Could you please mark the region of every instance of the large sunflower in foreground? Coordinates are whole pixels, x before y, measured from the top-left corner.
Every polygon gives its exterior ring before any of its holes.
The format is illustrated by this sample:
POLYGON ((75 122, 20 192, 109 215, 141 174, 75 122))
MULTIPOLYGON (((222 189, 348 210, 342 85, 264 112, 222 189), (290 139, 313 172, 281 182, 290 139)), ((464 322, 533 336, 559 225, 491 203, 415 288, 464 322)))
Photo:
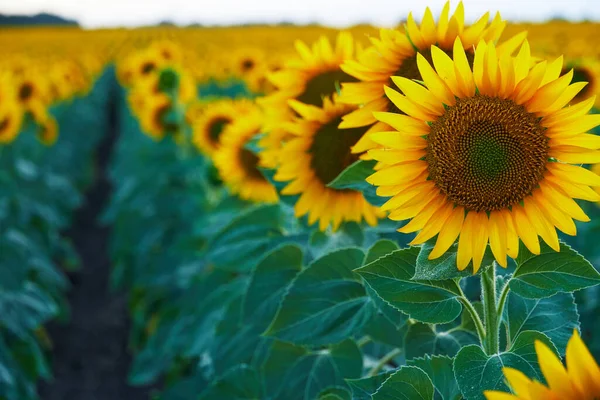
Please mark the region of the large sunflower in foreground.
POLYGON ((281 147, 292 135, 283 128, 286 122, 291 121, 298 114, 287 104, 292 100, 313 107, 321 107, 324 99, 337 92, 341 83, 357 80, 341 70, 341 65, 345 60, 353 58, 355 54, 354 40, 349 32, 339 32, 334 46, 324 35, 310 47, 299 39, 295 44, 298 56, 285 62, 280 70, 267 75, 269 81, 275 89, 272 93, 257 100, 264 110, 266 115, 265 126, 265 135, 259 144, 267 153, 263 158, 264 166, 273 167, 278 164, 278 154, 281 147))
POLYGON ((566 356, 566 369, 559 358, 542 342, 536 341, 535 346, 541 370, 547 382, 547 386, 529 378, 520 371, 508 367, 503 369, 507 382, 515 394, 493 391, 483 392, 488 400, 575 400, 595 400, 600 398, 600 368, 576 330, 567 345, 566 356))
POLYGON ((238 118, 242 117, 255 107, 251 101, 245 99, 235 100, 225 99, 216 101, 206 105, 204 109, 199 112, 197 118, 192 124, 193 130, 193 142, 198 149, 210 157, 219 147, 221 135, 224 133, 226 127, 238 118))
POLYGON ((457 268, 463 271, 473 259, 474 271, 479 270, 488 241, 498 263, 506 268, 508 256, 517 257, 519 237, 532 253, 540 254, 538 235, 554 250, 559 251, 559 243, 555 227, 569 235, 577 234, 573 220, 590 221, 573 198, 597 201, 600 196, 589 187, 600 185, 600 176, 577 165, 600 162, 600 137, 584 133, 600 124, 600 115, 587 115, 594 102, 593 98, 565 108, 586 84, 581 82, 571 84, 572 71, 560 77, 563 59, 537 63, 532 69, 528 42, 524 43, 516 58, 506 55, 499 56, 494 44, 478 43, 472 71, 461 42, 458 38, 454 46, 454 60, 434 45, 431 50, 435 71, 423 56, 418 55, 417 62, 425 86, 403 77, 392 78, 405 95, 386 86, 387 96, 402 113, 380 112, 375 116, 396 131, 372 134, 372 139, 384 148, 368 151, 371 156, 385 165, 366 180, 377 187, 378 194, 392 197, 382 207, 392 220, 411 220, 398 231, 407 233, 420 231, 412 243, 419 244, 437 236, 437 241, 429 259, 439 258, 460 237, 458 244, 457 268))
POLYGON ((292 103, 295 110, 302 117, 286 124, 286 129, 295 136, 283 145, 279 166, 274 177, 276 181, 291 181, 281 192, 287 195, 300 195, 295 207, 295 213, 297 217, 308 214, 308 221, 311 225, 318 220, 320 230, 325 230, 330 224, 335 231, 343 221, 355 221, 360 222, 364 219, 369 225, 376 225, 379 210, 367 202, 361 192, 350 190, 337 190, 326 186, 358 158, 351 153, 351 148, 364 133, 365 129, 361 128, 342 130, 337 129, 342 116, 354 108, 352 106, 336 103, 326 97, 322 108, 306 106, 299 102, 292 103))
POLYGON ((278 197, 275 187, 266 179, 258 168, 259 157, 246 147, 256 135, 260 133, 262 124, 262 114, 257 110, 253 110, 242 118, 238 118, 225 128, 220 141, 221 145, 213 155, 213 160, 221 178, 234 194, 238 194, 241 199, 257 202, 274 203, 278 201, 278 197))
MULTIPOLYGON (((342 66, 342 70, 361 81, 342 84, 341 102, 363 106, 344 117, 339 128, 349 128, 367 126, 372 127, 364 137, 358 142, 353 151, 359 154, 376 146, 370 139, 370 133, 388 129, 387 125, 374 119, 373 112, 382 111, 398 112, 394 104, 387 99, 384 92, 384 86, 396 87, 390 77, 397 76, 418 80, 422 79, 417 63, 417 53, 421 55, 431 62, 431 46, 436 45, 451 57, 456 37, 460 39, 468 61, 472 66, 474 46, 481 40, 488 42, 496 42, 500 37, 506 25, 498 12, 490 24, 488 12, 471 26, 464 26, 464 8, 461 1, 453 15, 449 16, 449 1, 444 6, 436 26, 431 10, 427 8, 420 26, 414 20, 410 13, 404 31, 389 29, 381 29, 379 38, 371 38, 372 46, 359 55, 357 60, 346 60, 342 66)), ((525 38, 526 32, 516 36, 497 47, 497 54, 512 53, 525 38)))

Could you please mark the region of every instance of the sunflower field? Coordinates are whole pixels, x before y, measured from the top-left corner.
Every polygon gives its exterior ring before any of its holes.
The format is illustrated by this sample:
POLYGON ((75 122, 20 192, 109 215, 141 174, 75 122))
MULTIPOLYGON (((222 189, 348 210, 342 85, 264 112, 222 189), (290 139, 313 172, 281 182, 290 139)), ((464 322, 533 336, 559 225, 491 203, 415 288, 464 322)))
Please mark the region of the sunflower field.
MULTIPOLYGON (((80 246, 81 211, 96 195, 108 199, 83 224, 98 224, 107 235, 108 291, 126 295, 128 372, 117 378, 133 387, 150 387, 148 398, 170 400, 434 400, 600 400, 600 166, 600 47, 596 46, 600 24, 553 21, 542 24, 515 24, 490 11, 471 24, 465 22, 463 3, 447 4, 438 16, 427 9, 419 21, 409 13, 395 29, 359 25, 341 31, 321 26, 154 27, 133 29, 3 28, 0 32, 0 320, 0 400, 29 400, 52 391, 66 335, 79 313, 71 310, 78 279, 103 245, 80 246)), ((88 341, 112 341, 97 334, 88 341)), ((55 398, 89 398, 70 394, 55 398)), ((80 296, 95 302, 92 292, 80 296)))

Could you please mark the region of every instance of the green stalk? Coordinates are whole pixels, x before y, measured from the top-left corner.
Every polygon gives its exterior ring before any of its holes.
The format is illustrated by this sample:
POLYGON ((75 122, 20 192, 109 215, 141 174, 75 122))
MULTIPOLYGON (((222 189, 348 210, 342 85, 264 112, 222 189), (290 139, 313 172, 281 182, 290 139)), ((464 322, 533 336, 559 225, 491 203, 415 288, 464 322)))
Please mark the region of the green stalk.
POLYGON ((399 347, 389 352, 381 358, 377 364, 371 369, 367 375, 367 377, 371 377, 376 375, 388 362, 402 353, 402 351, 399 347))
POLYGON ((498 312, 495 280, 495 263, 482 272, 481 277, 482 298, 484 303, 484 317, 486 333, 486 338, 484 347, 488 355, 498 354, 499 350, 499 317, 498 312))
POLYGON ((479 315, 476 310, 472 304, 464 294, 460 288, 461 296, 457 298, 469 313, 471 317, 474 322, 479 339, 481 344, 483 345, 485 341, 486 333, 483 323, 479 315))

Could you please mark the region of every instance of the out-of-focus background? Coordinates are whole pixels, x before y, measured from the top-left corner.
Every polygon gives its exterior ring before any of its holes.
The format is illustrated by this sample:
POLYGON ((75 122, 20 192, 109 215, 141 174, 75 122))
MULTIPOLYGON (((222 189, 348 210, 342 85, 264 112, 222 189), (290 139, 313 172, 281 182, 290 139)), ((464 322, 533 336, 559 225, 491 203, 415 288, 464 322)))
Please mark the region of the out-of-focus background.
MULTIPOLYGON (((357 371, 340 367, 347 362, 347 346, 291 346, 274 349, 272 339, 262 336, 270 320, 263 315, 277 310, 265 300, 256 319, 240 319, 250 276, 262 256, 293 236, 314 258, 337 246, 355 245, 367 248, 375 238, 388 237, 405 244, 409 241, 388 224, 379 230, 363 230, 352 223, 331 237, 314 231, 298 233, 293 213, 283 206, 270 205, 259 208, 223 183, 223 171, 213 165, 213 145, 224 126, 257 107, 256 100, 277 91, 272 76, 297 55, 303 41, 310 47, 322 36, 333 42, 341 29, 351 33, 358 49, 368 47, 381 27, 401 29, 410 12, 420 22, 427 6, 437 19, 446 1, 343 0, 0 0, 0 400, 112 400, 257 399, 339 399, 321 390, 345 384, 344 378, 362 376, 362 358, 357 371), (261 373, 282 390, 265 398, 253 383, 261 373), (178 89, 167 99, 154 95, 175 81, 178 89), (296 368, 292 377, 276 374, 292 365, 296 368), (341 354, 341 365, 334 360, 332 354, 341 354), (244 224, 251 220, 257 223, 251 230, 244 224), (278 364, 268 364, 276 354, 278 364)), ((498 10, 508 22, 503 40, 527 29, 533 55, 553 59, 564 54, 565 67, 575 68, 575 79, 590 81, 585 97, 600 93, 600 4, 595 0, 464 0, 465 20, 469 25, 490 11, 490 21, 498 10)), ((569 332, 581 320, 582 335, 595 355, 600 357, 600 305, 597 288, 576 293, 580 309, 559 327, 569 332)), ((578 226, 579 236, 564 239, 598 266, 600 251, 595 240, 600 230, 598 206, 586 204, 586 211, 595 222, 578 226)), ((385 331, 376 341, 360 344, 368 357, 377 358, 403 344, 404 329, 374 317, 368 323, 385 331)), ((348 338, 351 356, 357 345, 348 338)), ((553 329, 542 312, 537 317, 553 329)), ((460 338, 471 341, 472 332, 460 338)), ((475 299, 479 288, 470 288, 475 299)), ((448 346, 446 356, 457 349, 448 346)))

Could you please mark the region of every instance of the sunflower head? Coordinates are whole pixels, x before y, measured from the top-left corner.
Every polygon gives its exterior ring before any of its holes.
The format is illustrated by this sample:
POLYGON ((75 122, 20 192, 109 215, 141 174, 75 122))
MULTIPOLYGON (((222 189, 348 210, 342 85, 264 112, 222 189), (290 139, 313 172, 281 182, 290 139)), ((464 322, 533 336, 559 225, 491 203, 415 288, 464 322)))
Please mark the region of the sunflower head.
POLYGON ((248 148, 251 142, 260 132, 262 124, 262 114, 258 109, 254 109, 241 118, 237 119, 227 127, 222 135, 220 146, 213 156, 214 163, 223 181, 234 194, 245 200, 256 202, 273 203, 278 201, 278 196, 275 188, 264 176, 259 169, 259 158, 252 150, 248 148))
POLYGON ((380 162, 383 167, 367 180, 378 187, 378 193, 392 196, 383 206, 391 219, 409 222, 398 230, 405 233, 419 232, 412 244, 419 244, 437 236, 436 244, 429 257, 433 259, 442 255, 458 239, 457 267, 461 270, 473 262, 475 272, 479 269, 488 243, 498 263, 506 268, 508 256, 517 257, 519 238, 533 254, 540 254, 539 235, 551 248, 560 251, 556 228, 570 235, 576 234, 573 219, 584 221, 590 220, 572 198, 596 201, 600 198, 589 186, 600 185, 600 177, 574 164, 600 163, 600 138, 584 132, 600 124, 598 116, 586 115, 593 103, 593 99, 565 108, 586 84, 580 82, 571 84, 573 72, 560 76, 564 59, 537 63, 533 68, 528 43, 524 43, 516 57, 506 54, 499 54, 495 45, 482 41, 476 47, 472 69, 462 44, 457 37, 452 58, 435 46, 431 48, 433 67, 422 54, 416 59, 424 83, 401 77, 391 78, 401 92, 386 86, 386 95, 401 112, 376 112, 377 119, 391 127, 388 132, 374 133, 370 137, 381 148, 369 150, 369 155, 380 162))
POLYGON ((288 100, 295 100, 302 103, 319 107, 323 105, 324 99, 337 92, 341 83, 356 80, 343 71, 340 66, 345 60, 354 58, 355 52, 354 40, 348 32, 340 32, 334 45, 324 36, 317 41, 310 47, 302 41, 296 41, 296 48, 299 57, 287 61, 281 69, 268 75, 269 80, 276 90, 261 100, 261 104, 268 110, 278 110, 282 107, 288 107, 288 100))
POLYGON ((578 94, 573 101, 581 101, 589 98, 592 96, 596 96, 595 107, 600 107, 600 63, 596 59, 589 57, 584 58, 572 59, 566 60, 562 73, 564 74, 573 69, 573 82, 587 82, 587 84, 578 94))
POLYGON ((14 103, 4 102, 0 104, 0 143, 3 144, 9 143, 15 140, 21 129, 23 118, 23 114, 20 108, 14 103))
MULTIPOLYGON (((343 63, 342 70, 360 81, 342 84, 342 91, 340 101, 350 104, 361 105, 362 107, 344 117, 340 127, 347 128, 366 126, 372 127, 354 149, 355 153, 362 153, 377 146, 370 138, 370 133, 388 130, 389 126, 373 117, 373 112, 402 112, 385 96, 384 87, 389 86, 398 89, 391 77, 395 76, 422 81, 422 76, 417 60, 420 56, 432 64, 431 46, 435 45, 447 56, 452 57, 457 37, 469 64, 473 66, 474 56, 473 50, 478 41, 497 42, 507 24, 498 12, 491 22, 489 13, 485 14, 471 26, 464 24, 464 9, 462 1, 451 16, 447 1, 436 24, 431 11, 427 8, 420 25, 416 23, 412 15, 409 15, 403 30, 381 29, 379 38, 372 38, 372 45, 355 60, 349 59, 343 63)), ((515 36, 496 48, 498 53, 507 54, 513 52, 523 40, 526 34, 522 33, 515 36)))
POLYGON ((600 398, 600 368, 579 335, 578 331, 575 329, 567 345, 566 354, 566 369, 559 357, 545 344, 540 341, 535 341, 535 347, 541 371, 547 383, 546 385, 531 379, 519 370, 507 367, 503 369, 504 375, 514 394, 496 391, 487 391, 483 393, 488 400, 526 400, 533 399, 566 400, 595 399, 600 398))
POLYGON ((170 99, 166 96, 162 94, 147 97, 141 110, 140 121, 142 130, 152 138, 159 141, 168 135, 176 135, 179 131, 179 125, 170 118, 173 111, 173 105, 170 99))
POLYGON ((200 151, 210 156, 219 148, 222 135, 229 124, 236 120, 255 108, 253 104, 247 100, 219 100, 206 105, 200 112, 197 118, 193 123, 193 142, 200 151))
POLYGON ((293 136, 282 147, 279 163, 274 180, 290 183, 282 190, 282 194, 293 195, 300 195, 295 207, 296 217, 308 215, 309 225, 319 221, 319 229, 326 230, 330 225, 335 231, 343 221, 353 221, 360 222, 364 220, 371 225, 376 225, 379 211, 367 202, 361 193, 353 190, 340 190, 331 188, 327 185, 358 158, 351 152, 351 148, 366 131, 362 128, 339 130, 338 126, 342 116, 354 107, 335 102, 335 95, 333 99, 324 99, 323 108, 308 106, 298 101, 291 102, 292 107, 301 116, 283 126, 293 136))

